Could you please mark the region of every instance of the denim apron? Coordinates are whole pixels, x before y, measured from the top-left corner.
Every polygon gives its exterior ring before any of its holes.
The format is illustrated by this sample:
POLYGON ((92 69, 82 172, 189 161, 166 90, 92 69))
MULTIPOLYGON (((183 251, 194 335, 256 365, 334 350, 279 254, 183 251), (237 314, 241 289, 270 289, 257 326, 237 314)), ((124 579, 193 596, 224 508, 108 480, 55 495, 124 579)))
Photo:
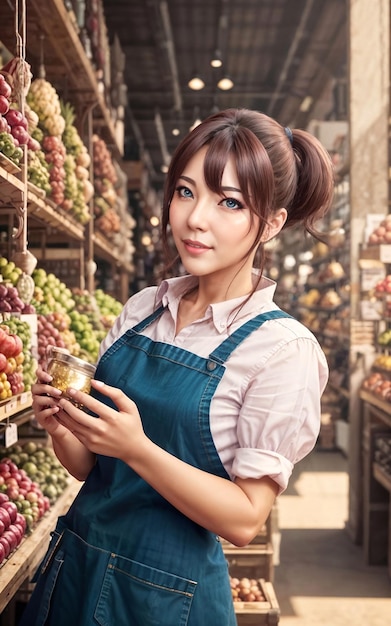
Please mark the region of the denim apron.
MULTIPOLYGON (((59 518, 49 549, 36 575, 37 584, 20 626, 210 626, 234 626, 236 622, 231 593, 227 563, 218 537, 184 516, 121 460, 99 455, 96 463, 67 514, 59 518)), ((140 333, 163 313, 161 308, 121 336, 101 357, 95 377, 123 390, 138 406, 146 436, 171 454, 204 471, 229 480, 229 476, 221 463, 210 432, 209 413, 211 400, 225 370, 224 363, 236 347, 267 320, 290 316, 278 310, 259 315, 241 326, 206 358, 169 344, 153 341, 140 333)), ((95 392, 96 397, 107 403, 108 399, 95 392)))

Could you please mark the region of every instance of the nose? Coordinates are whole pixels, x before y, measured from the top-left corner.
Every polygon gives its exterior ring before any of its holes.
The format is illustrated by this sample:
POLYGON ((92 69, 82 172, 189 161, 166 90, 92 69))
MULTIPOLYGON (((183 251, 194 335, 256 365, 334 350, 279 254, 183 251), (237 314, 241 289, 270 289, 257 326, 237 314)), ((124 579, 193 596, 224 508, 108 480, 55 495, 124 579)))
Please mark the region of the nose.
POLYGON ((194 230, 206 230, 208 226, 208 222, 210 211, 210 204, 207 198, 198 198, 193 204, 192 202, 192 207, 187 219, 189 227, 194 230))

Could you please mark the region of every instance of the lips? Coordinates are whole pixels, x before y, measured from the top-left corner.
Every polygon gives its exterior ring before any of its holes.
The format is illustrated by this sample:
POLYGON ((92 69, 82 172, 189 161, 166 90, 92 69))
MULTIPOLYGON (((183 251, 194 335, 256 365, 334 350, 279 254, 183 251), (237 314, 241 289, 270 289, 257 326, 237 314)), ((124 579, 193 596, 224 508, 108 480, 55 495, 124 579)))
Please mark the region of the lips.
POLYGON ((211 248, 210 247, 205 245, 200 242, 187 239, 185 240, 183 240, 184 246, 185 244, 188 248, 192 248, 198 250, 208 250, 211 248))

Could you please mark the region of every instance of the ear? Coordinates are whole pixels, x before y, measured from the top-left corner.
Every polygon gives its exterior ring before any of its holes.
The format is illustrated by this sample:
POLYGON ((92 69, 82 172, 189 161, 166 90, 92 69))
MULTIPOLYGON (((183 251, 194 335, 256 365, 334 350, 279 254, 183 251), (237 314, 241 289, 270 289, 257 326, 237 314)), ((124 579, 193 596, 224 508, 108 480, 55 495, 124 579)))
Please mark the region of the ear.
POLYGON ((274 238, 280 232, 284 225, 286 221, 287 217, 287 210, 284 208, 280 208, 274 213, 272 218, 265 227, 264 231, 261 238, 262 243, 265 243, 270 240, 274 238))

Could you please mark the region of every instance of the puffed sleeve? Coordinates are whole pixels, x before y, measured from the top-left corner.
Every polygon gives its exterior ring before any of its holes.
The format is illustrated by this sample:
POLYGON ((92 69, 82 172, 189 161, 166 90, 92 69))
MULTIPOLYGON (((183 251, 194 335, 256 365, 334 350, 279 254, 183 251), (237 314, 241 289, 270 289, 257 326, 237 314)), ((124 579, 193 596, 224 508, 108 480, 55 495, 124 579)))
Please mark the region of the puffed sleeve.
POLYGON ((279 485, 279 494, 286 489, 294 465, 310 452, 316 443, 320 428, 320 398, 328 379, 328 368, 325 356, 316 340, 306 336, 293 339, 277 349, 267 360, 259 372, 248 372, 249 382, 239 417, 237 432, 239 445, 233 461, 232 472, 234 476, 243 478, 269 476, 279 485))

